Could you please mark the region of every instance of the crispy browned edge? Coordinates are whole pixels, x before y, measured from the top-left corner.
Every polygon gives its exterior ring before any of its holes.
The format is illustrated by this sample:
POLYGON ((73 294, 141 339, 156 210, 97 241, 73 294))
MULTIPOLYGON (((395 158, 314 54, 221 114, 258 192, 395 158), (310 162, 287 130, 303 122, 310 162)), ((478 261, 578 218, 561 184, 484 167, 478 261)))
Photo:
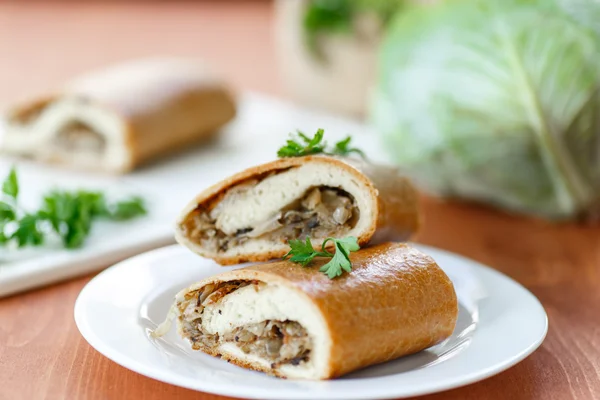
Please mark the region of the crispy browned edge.
MULTIPOLYGON (((418 352, 441 342, 452 334, 458 317, 458 303, 452 282, 431 257, 405 244, 385 243, 351 253, 353 271, 332 280, 317 270, 325 261, 316 261, 312 266, 304 268, 288 261, 280 261, 248 267, 223 273, 200 281, 187 289, 187 294, 199 289, 210 283, 238 280, 256 280, 271 284, 276 283, 303 294, 321 314, 327 326, 330 342, 327 371, 320 379, 337 377, 361 368, 380 363, 418 352)), ((265 372, 276 376, 285 377, 281 372, 232 357, 223 356, 216 351, 199 345, 197 349, 214 356, 220 356, 239 366, 265 372)))
POLYGON ((216 199, 223 195, 228 189, 247 180, 261 176, 267 173, 280 171, 311 162, 317 162, 333 164, 345 169, 352 174, 369 189, 369 194, 377 206, 373 213, 375 217, 372 222, 369 229, 360 236, 358 240, 361 246, 371 242, 380 243, 387 240, 402 241, 407 239, 418 230, 420 221, 418 209, 418 196, 416 190, 408 178, 401 176, 396 169, 380 166, 356 159, 322 156, 306 156, 304 157, 284 158, 250 168, 234 175, 210 187, 199 194, 190 202, 182 212, 176 224, 175 233, 176 240, 181 244, 200 255, 211 258, 222 265, 231 265, 249 261, 265 261, 281 257, 286 253, 282 251, 271 251, 251 254, 246 256, 213 256, 206 253, 184 235, 181 225, 192 211, 200 206, 207 206, 216 199))
POLYGON ((17 120, 21 119, 23 114, 28 114, 34 111, 42 110, 44 108, 48 105, 58 97, 58 95, 49 93, 49 94, 42 95, 29 101, 24 101, 16 105, 7 111, 7 120, 17 120))

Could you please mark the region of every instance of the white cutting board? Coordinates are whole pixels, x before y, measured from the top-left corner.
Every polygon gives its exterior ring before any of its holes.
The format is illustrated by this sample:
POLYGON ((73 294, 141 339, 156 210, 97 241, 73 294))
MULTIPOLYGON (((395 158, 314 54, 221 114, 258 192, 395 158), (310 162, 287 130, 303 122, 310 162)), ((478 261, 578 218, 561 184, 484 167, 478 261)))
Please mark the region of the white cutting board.
POLYGON ((173 227, 176 217, 185 204, 206 187, 232 174, 250 166, 275 159, 277 150, 293 130, 300 129, 312 135, 319 127, 325 129, 327 142, 332 143, 351 133, 356 145, 364 150, 372 160, 384 161, 379 142, 366 126, 357 121, 300 108, 290 103, 255 93, 247 93, 240 96, 238 117, 224 129, 221 137, 215 143, 179 154, 128 175, 120 177, 80 173, 20 160, 0 158, 0 180, 6 176, 11 165, 17 165, 21 188, 21 200, 25 206, 38 207, 42 193, 54 187, 62 188, 101 189, 117 198, 131 194, 141 195, 147 200, 149 212, 147 216, 128 222, 98 222, 82 248, 75 250, 63 250, 58 243, 50 243, 40 248, 23 250, 9 250, 0 247, 0 297, 72 277, 89 273, 104 268, 117 261, 146 250, 173 242, 173 227))

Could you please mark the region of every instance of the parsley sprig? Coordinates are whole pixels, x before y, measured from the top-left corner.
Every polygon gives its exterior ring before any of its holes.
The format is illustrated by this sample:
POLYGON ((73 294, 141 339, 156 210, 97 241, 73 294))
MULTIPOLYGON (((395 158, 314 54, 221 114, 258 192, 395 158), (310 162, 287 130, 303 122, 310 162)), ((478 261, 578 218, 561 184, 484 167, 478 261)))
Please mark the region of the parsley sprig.
POLYGON ((407 0, 311 0, 306 2, 302 21, 304 38, 307 48, 317 61, 328 61, 325 47, 323 48, 321 40, 322 36, 335 34, 357 37, 357 40, 361 40, 361 30, 355 27, 362 25, 355 22, 363 14, 376 17, 385 28, 398 10, 406 5, 407 0))
POLYGON ((130 219, 146 214, 144 202, 140 197, 133 197, 117 202, 109 202, 103 193, 95 191, 76 191, 54 190, 43 196, 42 206, 37 211, 25 211, 18 205, 19 185, 16 171, 13 167, 9 174, 2 184, 2 195, 0 199, 0 247, 14 242, 17 247, 34 246, 42 245, 46 237, 53 234, 59 235, 65 248, 76 248, 82 246, 90 232, 94 221, 101 218, 116 221, 121 221, 130 219))
POLYGON ((355 148, 350 147, 350 143, 352 138, 349 136, 343 140, 336 143, 332 154, 337 155, 346 156, 352 154, 350 153, 355 153, 362 157, 362 158, 366 158, 366 156, 362 150, 355 148))
POLYGON ((321 251, 315 251, 308 236, 304 242, 301 240, 291 240, 288 242, 290 246, 290 251, 284 256, 284 260, 289 258, 291 262, 298 263, 305 267, 312 262, 315 257, 327 257, 332 259, 320 268, 320 271, 324 273, 331 279, 342 275, 343 271, 350 272, 352 269, 349 253, 360 249, 357 238, 351 236, 346 238, 338 239, 331 237, 326 238, 322 244, 321 251), (326 250, 327 243, 333 242, 335 246, 335 253, 331 253, 326 250))
POLYGON ((324 134, 324 129, 319 129, 311 139, 301 131, 297 131, 297 138, 292 137, 286 141, 286 145, 280 148, 277 154, 279 158, 288 157, 296 157, 310 155, 312 154, 325 153, 325 148, 326 144, 323 140, 324 134))
POLYGON ((319 128, 313 137, 309 137, 301 131, 297 131, 296 135, 287 140, 285 145, 280 148, 277 154, 279 158, 292 157, 298 157, 316 154, 320 154, 346 156, 355 153, 365 158, 365 153, 361 150, 356 148, 350 147, 351 137, 349 136, 342 140, 336 143, 332 149, 328 149, 327 144, 324 140, 324 130, 319 128))

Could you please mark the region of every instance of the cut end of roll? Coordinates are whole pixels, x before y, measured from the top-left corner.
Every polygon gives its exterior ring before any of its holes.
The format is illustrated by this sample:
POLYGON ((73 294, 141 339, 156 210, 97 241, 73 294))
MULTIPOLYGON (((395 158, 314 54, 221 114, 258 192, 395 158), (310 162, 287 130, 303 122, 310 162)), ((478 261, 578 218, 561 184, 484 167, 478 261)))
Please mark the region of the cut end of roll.
POLYGON ((0 148, 5 153, 78 169, 94 170, 113 173, 122 173, 172 152, 209 140, 219 132, 219 128, 232 119, 236 114, 235 99, 223 82, 212 74, 204 64, 182 59, 160 58, 133 61, 101 69, 76 77, 65 85, 56 95, 44 97, 14 108, 8 113, 6 133, 0 148))
MULTIPOLYGON (((318 270, 326 260, 317 260, 313 266, 302 267, 289 261, 266 263, 229 271, 200 281, 176 295, 175 309, 179 335, 191 343, 192 348, 227 360, 237 365, 285 378, 318 380, 334 378, 367 366, 381 363, 426 349, 443 341, 451 335, 456 325, 459 306, 452 282, 431 257, 402 244, 384 243, 351 254, 352 271, 332 281, 318 270)), ((159 336, 168 331, 168 323, 159 326, 154 333, 159 336)))
POLYGON ((319 248, 326 237, 356 236, 361 244, 365 244, 374 232, 377 221, 377 192, 368 179, 352 166, 335 158, 327 157, 305 157, 301 159, 279 160, 241 173, 201 194, 186 207, 176 227, 176 236, 178 241, 199 254, 211 258, 224 265, 248 261, 262 261, 283 256, 289 249, 288 240, 310 237, 315 247, 319 248))
POLYGON ((236 280, 206 284, 179 297, 177 301, 179 333, 192 344, 193 349, 203 351, 214 356, 219 356, 240 366, 264 372, 280 377, 298 379, 325 379, 329 377, 326 359, 329 344, 327 340, 326 327, 318 310, 300 294, 288 290, 277 284, 264 282, 257 280, 236 280))
POLYGON ((91 170, 107 170, 113 172, 124 172, 130 170, 133 162, 125 150, 128 146, 123 142, 128 139, 127 127, 116 114, 91 100, 80 96, 63 96, 63 97, 35 104, 15 110, 9 115, 7 129, 2 148, 4 152, 19 156, 27 156, 43 162, 66 164, 73 167, 91 170))

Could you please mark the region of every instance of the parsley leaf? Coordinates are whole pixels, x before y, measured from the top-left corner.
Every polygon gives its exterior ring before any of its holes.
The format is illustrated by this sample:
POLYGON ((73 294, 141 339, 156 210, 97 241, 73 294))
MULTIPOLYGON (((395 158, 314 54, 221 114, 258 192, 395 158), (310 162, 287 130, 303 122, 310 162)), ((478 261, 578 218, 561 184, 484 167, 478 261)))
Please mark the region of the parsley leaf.
POLYGON ((84 191, 71 192, 54 190, 44 197, 44 205, 40 212, 44 219, 48 220, 55 232, 61 236, 64 246, 68 248, 76 248, 81 246, 91 230, 93 219, 102 218, 121 221, 130 219, 146 213, 143 200, 137 196, 129 200, 118 202, 114 204, 108 203, 104 195, 100 192, 84 191))
POLYGON ((303 26, 305 42, 309 50, 316 56, 318 60, 325 60, 325 55, 319 44, 319 38, 322 33, 333 32, 341 32, 349 34, 352 32, 352 20, 353 10, 352 5, 349 0, 311 0, 307 5, 302 22, 303 26))
POLYGON ((341 141, 336 143, 333 152, 333 154, 337 155, 346 156, 352 153, 355 153, 359 155, 363 158, 367 158, 366 157, 363 151, 357 148, 353 148, 349 147, 352 138, 349 135, 347 138, 341 141))
POLYGON ((9 204, 5 202, 1 201, 0 202, 0 222, 9 221, 10 221, 14 220, 16 215, 15 212, 14 208, 9 204))
POLYGON ((116 203, 111 209, 108 216, 110 219, 117 220, 126 220, 146 213, 143 198, 135 196, 127 200, 121 201, 116 203))
POLYGON ((297 138, 292 137, 292 138, 286 141, 286 145, 280 148, 277 154, 279 158, 290 157, 296 157, 309 155, 313 154, 324 153, 326 144, 324 141, 322 144, 324 133, 324 129, 319 129, 315 134, 313 138, 310 138, 300 131, 297 131, 297 138))
POLYGON ((18 248, 30 245, 35 246, 43 244, 45 236, 53 232, 61 238, 64 246, 69 249, 81 247, 91 231, 94 221, 101 218, 121 222, 147 213, 143 199, 139 197, 134 197, 113 203, 108 201, 102 192, 94 191, 76 191, 54 190, 43 196, 43 202, 41 208, 34 212, 21 211, 15 201, 18 194, 18 183, 14 167, 3 185, 3 193, 13 199, 9 201, 0 201, 0 246, 14 242, 18 248), (9 233, 6 228, 8 222, 11 228, 9 233))
POLYGON ((329 253, 323 253, 322 255, 314 250, 309 237, 307 235, 305 243, 301 240, 289 240, 290 250, 284 257, 285 260, 289 256, 291 262, 299 263, 303 266, 307 266, 314 258, 320 255, 323 256, 333 256, 329 253))
POLYGON ((407 0, 311 0, 306 2, 302 23, 304 40, 307 48, 317 61, 327 61, 325 50, 321 45, 322 36, 334 34, 352 36, 360 36, 360 28, 357 32, 356 27, 362 25, 355 23, 362 13, 377 18, 383 27, 387 25, 398 10, 405 6, 407 0))
POLYGON ((98 215, 98 203, 102 201, 103 197, 102 193, 81 191, 77 192, 60 191, 54 190, 44 197, 44 205, 40 211, 40 215, 51 223, 52 228, 61 237, 66 248, 76 248, 82 245, 85 238, 89 234, 91 227, 93 218, 98 215))
POLYGON ((357 251, 361 248, 358 244, 357 237, 350 236, 345 238, 339 239, 327 238, 323 244, 324 247, 329 240, 333 240, 337 247, 341 248, 346 254, 357 251))
POLYGON ((27 214, 18 221, 18 227, 9 238, 16 240, 18 247, 24 247, 27 245, 37 246, 42 244, 44 238, 42 232, 40 232, 38 224, 39 222, 39 217, 34 214, 27 214))
POLYGON ((14 199, 16 199, 18 195, 19 191, 19 187, 18 180, 15 167, 10 170, 9 174, 4 181, 2 185, 2 192, 14 199))
POLYGON ((322 245, 321 251, 315 251, 308 236, 305 241, 299 240, 291 240, 288 242, 290 246, 290 251, 284 256, 284 260, 289 258, 291 262, 298 263, 305 267, 316 257, 329 257, 332 259, 320 268, 320 271, 325 273, 331 279, 342 275, 343 271, 350 272, 352 268, 349 254, 360 249, 356 237, 349 237, 338 239, 332 237, 326 238, 322 245), (328 242, 332 241, 336 249, 334 255, 325 249, 328 242))
POLYGON ((360 248, 355 237, 346 237, 348 238, 339 239, 327 238, 323 243, 323 249, 328 241, 333 241, 336 247, 336 251, 331 261, 321 267, 319 271, 323 272, 331 279, 341 275, 344 271, 351 272, 351 263, 349 257, 350 252, 359 250, 360 248))
POLYGON ((300 131, 297 132, 297 137, 292 137, 286 141, 286 145, 282 146, 277 153, 278 157, 282 158, 289 157, 298 157, 316 154, 347 156, 353 153, 359 154, 361 157, 366 158, 364 152, 357 148, 350 147, 351 137, 349 136, 343 140, 336 143, 331 151, 327 149, 327 143, 323 141, 324 133, 324 129, 318 129, 314 136, 311 138, 300 131))

